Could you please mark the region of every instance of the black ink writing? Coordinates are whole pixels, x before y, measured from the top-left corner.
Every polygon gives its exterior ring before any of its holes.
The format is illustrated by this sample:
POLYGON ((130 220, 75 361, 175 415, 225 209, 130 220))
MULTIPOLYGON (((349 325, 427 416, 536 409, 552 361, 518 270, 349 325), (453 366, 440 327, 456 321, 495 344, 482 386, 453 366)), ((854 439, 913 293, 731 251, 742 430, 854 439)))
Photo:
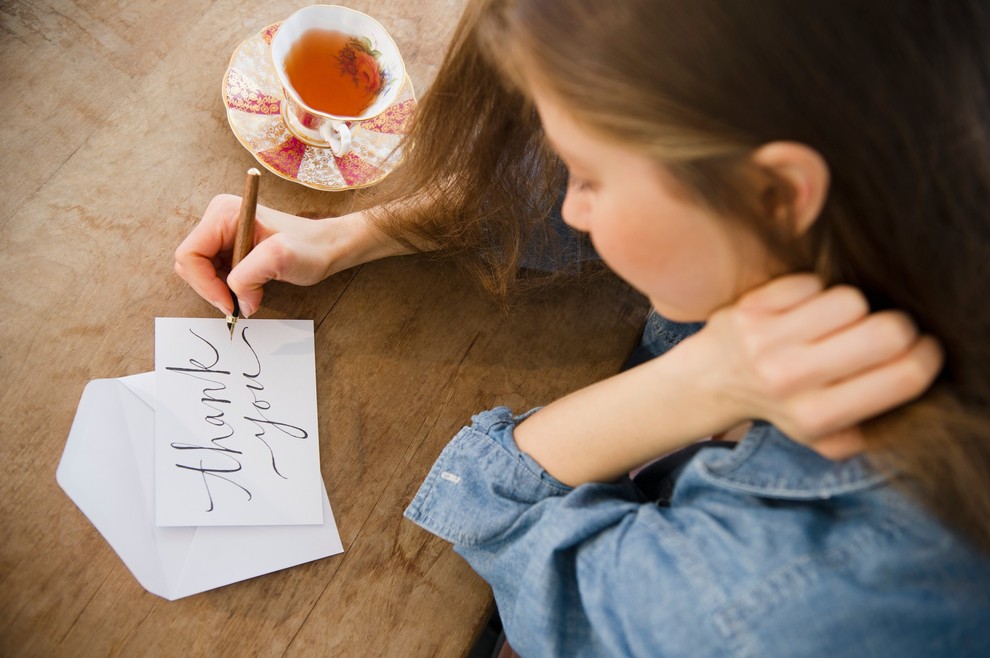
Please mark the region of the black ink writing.
POLYGON ((175 462, 177 468, 201 473, 208 505, 206 511, 211 513, 215 508, 214 496, 210 485, 212 481, 226 482, 243 491, 250 501, 253 496, 249 490, 228 475, 242 471, 241 461, 234 455, 243 455, 242 451, 225 444, 227 440, 232 440, 235 434, 234 428, 226 419, 226 411, 232 403, 228 395, 220 396, 228 389, 224 378, 230 377, 231 372, 217 367, 220 361, 219 350, 208 340, 189 328, 189 332, 210 351, 212 362, 208 365, 196 358, 188 358, 191 367, 167 366, 165 370, 195 379, 205 383, 202 388, 200 402, 207 410, 203 420, 207 425, 216 428, 207 439, 206 444, 176 441, 170 444, 174 450, 189 451, 194 460, 198 460, 198 466, 175 462), (205 455, 222 459, 223 463, 206 466, 204 460, 205 455))
POLYGON ((251 393, 252 399, 253 414, 244 416, 244 420, 254 423, 257 431, 254 435, 256 439, 264 445, 270 456, 272 469, 280 477, 287 479, 279 470, 274 449, 266 438, 269 429, 276 430, 289 437, 296 439, 306 439, 309 435, 305 429, 287 422, 272 420, 264 413, 271 411, 272 406, 269 401, 260 397, 265 388, 261 380, 262 366, 259 356, 247 337, 248 326, 244 326, 241 331, 241 339, 248 348, 253 356, 255 365, 254 372, 243 372, 242 376, 248 380, 245 384, 245 388, 251 393))
MULTIPOLYGON (((256 349, 256 328, 244 322, 235 341, 230 343, 189 327, 172 340, 180 339, 175 365, 162 365, 180 405, 167 413, 178 413, 182 435, 169 437, 170 459, 165 463, 192 478, 195 495, 202 497, 204 512, 236 512, 236 501, 265 501, 287 490, 275 483, 290 480, 296 465, 292 458, 299 451, 290 444, 309 439, 312 430, 304 427, 295 417, 297 407, 279 393, 285 383, 276 367, 278 358, 263 349, 256 349)), ((184 487, 180 479, 171 486, 184 487)))

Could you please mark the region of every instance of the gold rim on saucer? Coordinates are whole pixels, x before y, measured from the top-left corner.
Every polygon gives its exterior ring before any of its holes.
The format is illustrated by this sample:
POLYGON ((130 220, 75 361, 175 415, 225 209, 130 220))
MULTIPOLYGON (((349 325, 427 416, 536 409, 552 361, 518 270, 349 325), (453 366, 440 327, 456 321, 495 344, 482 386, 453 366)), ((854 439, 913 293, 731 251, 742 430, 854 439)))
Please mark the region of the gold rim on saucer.
POLYGON ((282 89, 270 53, 270 42, 280 25, 276 23, 247 39, 235 49, 223 78, 222 96, 231 130, 240 142, 266 169, 283 178, 319 190, 336 191, 361 188, 380 182, 398 165, 402 157, 398 144, 410 127, 417 104, 411 80, 406 74, 397 98, 385 111, 373 118, 352 126, 352 150, 341 157, 334 156, 330 150, 302 142, 287 129, 282 116, 282 89))

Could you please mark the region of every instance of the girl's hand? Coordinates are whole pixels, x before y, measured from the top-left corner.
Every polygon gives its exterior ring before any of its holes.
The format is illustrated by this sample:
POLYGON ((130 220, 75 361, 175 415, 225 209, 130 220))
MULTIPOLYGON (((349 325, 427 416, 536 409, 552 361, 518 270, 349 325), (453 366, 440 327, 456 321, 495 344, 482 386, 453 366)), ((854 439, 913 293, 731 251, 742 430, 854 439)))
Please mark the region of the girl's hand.
POLYGON ((201 296, 226 314, 232 313, 233 303, 228 286, 237 296, 241 313, 247 318, 260 307, 265 282, 277 280, 300 285, 312 285, 337 272, 381 257, 406 253, 404 247, 372 227, 363 213, 354 213, 340 217, 315 220, 298 217, 259 205, 256 214, 254 249, 231 271, 229 267, 240 203, 238 196, 219 195, 210 202, 200 222, 175 251, 175 270, 201 296))
POLYGON ((731 417, 740 420, 751 418, 766 419, 795 440, 810 444, 828 457, 841 458, 860 450, 856 424, 917 398, 932 384, 942 365, 943 353, 933 337, 921 334, 908 316, 895 310, 871 313, 863 295, 853 287, 839 286, 824 290, 816 277, 807 273, 778 278, 744 295, 738 302, 713 314, 704 329, 684 343, 709 341, 707 353, 722 364, 708 370, 711 390, 723 390, 731 417))
POLYGON ((908 317, 898 312, 871 313, 861 292, 844 285, 824 290, 815 276, 804 274, 780 277, 744 295, 737 302, 712 314, 705 327, 660 357, 569 394, 528 417, 513 430, 517 446, 559 480, 572 486, 591 481, 610 481, 652 459, 752 419, 765 419, 796 440, 809 444, 827 457, 841 459, 862 450, 855 425, 920 396, 935 378, 942 364, 941 349, 932 337, 920 335, 908 317))

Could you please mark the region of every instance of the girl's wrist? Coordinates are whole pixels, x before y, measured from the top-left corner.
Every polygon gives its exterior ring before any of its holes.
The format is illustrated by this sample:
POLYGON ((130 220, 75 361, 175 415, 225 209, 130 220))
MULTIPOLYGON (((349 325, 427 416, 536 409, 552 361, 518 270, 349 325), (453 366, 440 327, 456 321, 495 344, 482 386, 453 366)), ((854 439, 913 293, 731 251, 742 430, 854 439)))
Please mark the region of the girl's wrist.
POLYGON ((712 342, 717 338, 704 328, 697 333, 684 339, 669 356, 681 362, 680 369, 695 391, 694 396, 697 405, 703 407, 703 415, 698 418, 704 424, 698 429, 706 435, 713 435, 728 430, 752 419, 752 413, 746 396, 740 393, 741 387, 730 359, 712 342))
POLYGON ((410 249, 375 226, 366 211, 359 211, 354 213, 317 220, 323 224, 323 239, 326 244, 326 251, 330 256, 330 264, 328 275, 353 267, 379 259, 412 253, 410 249))

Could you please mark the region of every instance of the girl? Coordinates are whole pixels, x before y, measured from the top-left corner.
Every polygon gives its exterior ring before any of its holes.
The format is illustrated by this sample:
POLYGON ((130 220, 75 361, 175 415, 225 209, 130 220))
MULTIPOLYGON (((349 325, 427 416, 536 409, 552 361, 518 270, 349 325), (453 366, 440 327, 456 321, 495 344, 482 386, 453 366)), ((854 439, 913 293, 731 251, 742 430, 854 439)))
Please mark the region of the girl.
MULTIPOLYGON (((672 321, 706 323, 698 332, 654 318, 645 338, 659 357, 521 417, 501 408, 481 413, 446 447, 405 515, 444 538, 491 584, 510 644, 523 656, 990 655, 990 431, 990 313, 986 309, 990 230, 983 213, 990 200, 990 8, 979 1, 882 3, 709 0, 480 0, 470 5, 435 84, 422 105, 406 165, 389 180, 389 202, 378 210, 315 223, 259 208, 260 244, 226 279, 249 312, 258 307, 261 283, 274 277, 305 284, 361 260, 416 249, 474 250, 492 289, 504 292, 524 245, 544 237, 538 228, 554 202, 563 162, 569 171, 563 218, 590 238, 602 259, 672 321), (739 445, 696 441, 755 419, 739 445), (682 447, 688 449, 654 463, 630 481, 628 471, 682 447)), ((177 253, 177 269, 203 296, 230 311, 212 259, 230 246, 235 203, 220 197, 177 253)))

